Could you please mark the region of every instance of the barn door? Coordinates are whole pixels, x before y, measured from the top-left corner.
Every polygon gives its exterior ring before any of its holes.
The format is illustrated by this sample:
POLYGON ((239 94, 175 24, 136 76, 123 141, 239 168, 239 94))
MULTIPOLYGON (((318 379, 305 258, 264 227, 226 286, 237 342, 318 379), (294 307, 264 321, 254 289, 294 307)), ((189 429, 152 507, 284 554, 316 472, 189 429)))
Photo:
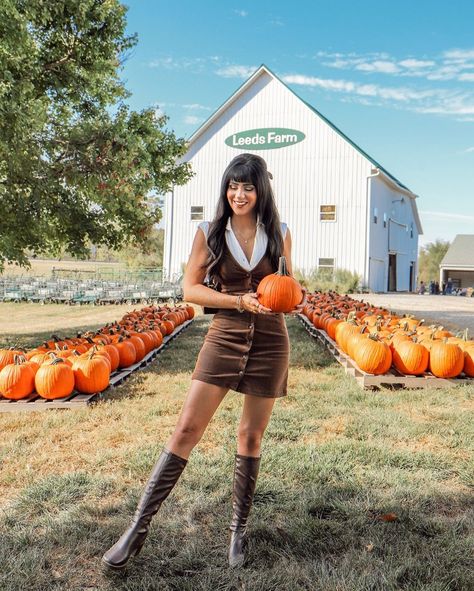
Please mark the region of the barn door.
POLYGON ((397 290, 396 271, 396 254, 389 254, 388 280, 388 290, 389 292, 397 290))

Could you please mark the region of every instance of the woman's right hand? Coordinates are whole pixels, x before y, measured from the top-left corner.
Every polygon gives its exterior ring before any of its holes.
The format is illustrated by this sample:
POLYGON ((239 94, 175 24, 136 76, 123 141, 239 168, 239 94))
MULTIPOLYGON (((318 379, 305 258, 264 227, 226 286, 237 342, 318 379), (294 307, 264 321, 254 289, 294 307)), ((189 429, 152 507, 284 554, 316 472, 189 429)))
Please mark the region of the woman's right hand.
POLYGON ((242 299, 242 307, 247 311, 252 313, 256 313, 267 314, 272 313, 272 310, 266 307, 259 303, 256 292, 251 292, 243 294, 242 299))

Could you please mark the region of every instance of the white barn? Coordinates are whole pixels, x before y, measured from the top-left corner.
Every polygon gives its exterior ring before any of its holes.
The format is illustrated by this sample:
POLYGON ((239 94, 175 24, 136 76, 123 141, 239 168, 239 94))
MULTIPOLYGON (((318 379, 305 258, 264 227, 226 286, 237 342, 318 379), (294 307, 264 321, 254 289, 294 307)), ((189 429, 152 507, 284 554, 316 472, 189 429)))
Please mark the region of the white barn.
POLYGON ((211 220, 214 216, 222 173, 231 159, 240 152, 254 151, 265 159, 273 176, 273 187, 281 219, 289 225, 293 240, 293 268, 307 273, 316 268, 343 268, 360 274, 363 285, 373 291, 411 291, 416 288, 418 237, 422 230, 415 200, 416 196, 316 110, 298 96, 263 64, 189 139, 189 149, 184 159, 190 162, 195 175, 185 186, 177 186, 172 193, 166 194, 164 215, 165 229, 164 267, 167 277, 179 275, 189 255, 197 226, 201 220, 211 220))

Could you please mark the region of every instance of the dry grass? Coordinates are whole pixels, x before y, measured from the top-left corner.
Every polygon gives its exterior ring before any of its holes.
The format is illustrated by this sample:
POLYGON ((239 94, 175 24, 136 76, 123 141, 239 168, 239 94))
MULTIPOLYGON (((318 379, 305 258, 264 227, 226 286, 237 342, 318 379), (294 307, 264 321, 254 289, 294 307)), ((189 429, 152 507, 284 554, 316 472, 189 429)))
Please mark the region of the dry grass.
POLYGON ((12 264, 5 265, 4 275, 15 276, 25 275, 34 276, 50 276, 53 270, 63 269, 70 270, 93 271, 97 269, 124 269, 125 267, 123 263, 87 261, 61 260, 57 259, 30 259, 31 266, 29 269, 12 264))

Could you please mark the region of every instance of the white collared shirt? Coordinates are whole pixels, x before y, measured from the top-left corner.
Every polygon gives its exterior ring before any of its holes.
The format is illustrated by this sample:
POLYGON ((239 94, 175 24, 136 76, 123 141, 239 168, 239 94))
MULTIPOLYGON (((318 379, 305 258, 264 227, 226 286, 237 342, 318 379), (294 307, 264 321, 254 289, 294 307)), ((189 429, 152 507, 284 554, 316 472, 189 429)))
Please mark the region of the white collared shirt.
MULTIPOLYGON (((251 258, 249 262, 232 228, 231 221, 231 217, 229 217, 227 222, 225 235, 226 243, 232 255, 242 268, 248 271, 253 270, 258 264, 265 254, 267 249, 268 239, 264 224, 257 218, 256 234, 251 258)), ((207 241, 210 223, 209 221, 203 221, 198 226, 203 232, 207 241)), ((281 223, 281 228, 283 239, 285 239, 287 228, 287 223, 281 223)))

